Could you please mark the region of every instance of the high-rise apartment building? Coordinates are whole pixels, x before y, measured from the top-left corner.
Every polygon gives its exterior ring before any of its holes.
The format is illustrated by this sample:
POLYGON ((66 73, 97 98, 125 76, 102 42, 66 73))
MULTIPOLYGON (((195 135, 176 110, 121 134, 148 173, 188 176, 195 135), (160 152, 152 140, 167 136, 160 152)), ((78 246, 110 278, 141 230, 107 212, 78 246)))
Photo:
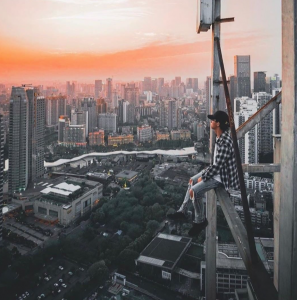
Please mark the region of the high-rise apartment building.
POLYGON ((152 130, 151 126, 145 125, 143 126, 138 126, 137 129, 137 138, 140 143, 147 142, 152 140, 152 130))
MULTIPOLYGON (((240 154, 242 163, 249 164, 259 163, 259 147, 258 128, 258 124, 249 131, 249 132, 244 135, 244 137, 238 140, 240 154)), ((235 98, 235 104, 236 102, 238 107, 234 114, 234 120, 236 128, 237 128, 242 124, 248 120, 257 110, 258 104, 256 100, 248 97, 242 97, 240 98, 235 98)))
POLYGON ((205 85, 205 101, 206 115, 210 114, 211 112, 211 76, 207 76, 206 78, 205 85))
POLYGON ((264 72, 260 72, 260 71, 258 72, 254 72, 254 88, 253 92, 256 93, 261 92, 265 92, 266 90, 266 73, 264 72))
POLYGON ((85 124, 81 125, 70 125, 70 122, 65 122, 65 126, 66 125, 63 129, 63 145, 67 146, 68 147, 85 147, 86 145, 86 137, 85 124))
POLYGON ((71 124, 74 125, 81 125, 85 124, 85 112, 82 111, 76 108, 72 108, 71 113, 71 124))
MULTIPOLYGON (((264 155, 271 154, 273 151, 273 114, 271 111, 267 116, 264 117, 258 125, 259 150, 259 154, 264 155)), ((272 96, 270 94, 263 92, 258 92, 260 93, 255 93, 254 92, 253 97, 257 102, 258 106, 258 110, 262 107, 270 100, 272 96)))
POLYGON ((155 79, 152 79, 151 88, 152 86, 151 92, 156 93, 158 93, 158 88, 157 90, 158 85, 158 81, 155 77, 155 79))
POLYGON ((148 91, 152 91, 152 81, 151 77, 144 77, 143 85, 143 89, 142 87, 143 91, 142 92, 148 91))
POLYGON ((236 90, 237 92, 236 97, 241 97, 245 96, 247 97, 251 97, 251 74, 250 69, 251 71, 250 64, 250 55, 238 55, 234 56, 234 75, 236 78, 236 86, 237 86, 236 90))
POLYGON ((112 78, 107 78, 106 81, 106 85, 105 89, 106 93, 106 97, 110 103, 112 101, 112 97, 113 85, 112 78))
POLYGON ((182 77, 178 76, 176 77, 175 78, 175 85, 179 86, 181 83, 181 78, 182 77))
POLYGON ((87 114, 86 123, 86 135, 90 134, 89 133, 89 132, 93 132, 97 127, 97 117, 96 100, 95 102, 94 98, 84 98, 82 102, 81 103, 81 109, 87 114))
POLYGON ((128 101, 129 103, 134 105, 135 106, 139 106, 139 88, 135 87, 135 84, 129 84, 125 87, 124 92, 124 100, 128 101))
POLYGON ((163 85, 164 87, 164 82, 165 84, 164 78, 158 78, 157 81, 157 92, 160 96, 162 89, 163 85))
POLYGON ((73 81, 71 84, 70 81, 67 81, 66 84, 66 94, 68 99, 70 99, 75 98, 76 94, 77 84, 77 82, 73 81))
POLYGON ((112 133, 117 131, 117 115, 113 113, 106 113, 104 114, 99 114, 98 117, 98 124, 99 129, 103 129, 106 133, 112 133))
POLYGON ((176 129, 177 127, 177 102, 174 100, 170 100, 168 104, 168 130, 176 129))
POLYGON ((237 90, 236 77, 233 75, 232 74, 229 78, 230 90, 229 88, 230 92, 230 98, 233 114, 234 112, 234 99, 235 99, 237 94, 237 90))
POLYGON ((107 102, 102 98, 98 99, 97 99, 96 103, 97 107, 97 114, 102 113, 106 113, 107 111, 107 102))
POLYGON ((70 121, 68 117, 69 116, 63 115, 65 116, 60 116, 59 120, 58 129, 58 143, 61 144, 64 142, 65 127, 69 127, 70 123, 70 121))
MULTIPOLYGON (((273 111, 273 135, 280 134, 281 134, 281 130, 282 114, 282 103, 280 103, 273 111)), ((277 88, 279 89, 274 89, 272 92, 272 97, 276 96, 280 91, 281 93, 281 88, 277 88)))
POLYGON ((100 96, 100 94, 102 90, 102 80, 95 80, 95 99, 98 99, 100 96))
POLYGON ((39 178, 43 177, 45 169, 44 168, 44 143, 45 121, 45 98, 40 94, 39 89, 35 88, 29 88, 26 90, 28 101, 28 150, 28 180, 33 182, 39 178))
POLYGON ((25 89, 22 87, 12 87, 11 97, 10 101, 9 122, 9 166, 8 185, 9 193, 11 196, 14 192, 18 192, 26 190, 28 183, 28 112, 28 101, 25 89))
POLYGON ((56 96, 48 97, 46 99, 46 125, 51 126, 56 126, 58 125, 59 117, 62 115, 66 115, 66 97, 62 95, 58 95, 60 96, 56 96))

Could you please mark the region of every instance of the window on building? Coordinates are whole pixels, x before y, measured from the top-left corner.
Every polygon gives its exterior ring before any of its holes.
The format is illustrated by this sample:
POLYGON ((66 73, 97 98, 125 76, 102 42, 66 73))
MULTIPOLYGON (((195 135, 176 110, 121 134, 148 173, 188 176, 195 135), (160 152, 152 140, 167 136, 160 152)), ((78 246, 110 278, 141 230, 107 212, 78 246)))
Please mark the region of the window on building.
POLYGON ((38 213, 42 214, 47 215, 47 209, 42 207, 38 207, 38 213))

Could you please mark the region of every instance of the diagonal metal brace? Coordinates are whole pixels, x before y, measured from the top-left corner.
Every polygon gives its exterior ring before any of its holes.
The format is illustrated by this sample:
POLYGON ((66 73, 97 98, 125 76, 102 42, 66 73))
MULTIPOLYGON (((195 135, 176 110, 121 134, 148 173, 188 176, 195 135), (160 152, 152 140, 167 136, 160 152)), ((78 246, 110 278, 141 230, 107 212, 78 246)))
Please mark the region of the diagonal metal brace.
POLYGON ((269 101, 243 124, 237 128, 236 132, 237 134, 237 138, 239 139, 241 138, 257 124, 267 115, 281 103, 282 97, 282 93, 280 92, 274 97, 269 101))
POLYGON ((253 262, 250 251, 248 238, 246 230, 231 201, 227 192, 222 188, 217 188, 215 191, 223 212, 228 224, 234 239, 239 251, 241 257, 244 263, 251 281, 252 285, 259 300, 278 300, 278 294, 274 285, 259 256, 257 262, 253 262))

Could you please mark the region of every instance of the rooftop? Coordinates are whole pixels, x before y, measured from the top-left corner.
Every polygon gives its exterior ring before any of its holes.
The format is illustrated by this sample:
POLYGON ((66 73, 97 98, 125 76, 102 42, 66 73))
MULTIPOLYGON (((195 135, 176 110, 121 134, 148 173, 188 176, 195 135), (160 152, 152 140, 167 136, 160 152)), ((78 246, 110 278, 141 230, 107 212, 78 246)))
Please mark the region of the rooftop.
POLYGON ((184 237, 159 233, 143 251, 137 261, 144 263, 153 265, 158 266, 169 269, 173 269, 177 263, 180 259, 182 255, 188 248, 192 239, 184 237))

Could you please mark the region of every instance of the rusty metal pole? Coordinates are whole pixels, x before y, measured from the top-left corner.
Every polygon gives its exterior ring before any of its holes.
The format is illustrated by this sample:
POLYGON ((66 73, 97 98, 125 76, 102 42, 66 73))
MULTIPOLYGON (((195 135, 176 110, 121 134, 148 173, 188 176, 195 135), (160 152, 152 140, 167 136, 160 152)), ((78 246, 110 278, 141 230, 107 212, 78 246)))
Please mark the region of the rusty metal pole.
POLYGON ((245 222, 248 239, 250 249, 251 259, 252 263, 257 263, 258 259, 253 232, 249 207, 247 199, 246 189, 243 174, 242 166, 241 161, 237 139, 231 103, 227 82, 223 60, 220 43, 220 39, 216 36, 215 41, 217 45, 219 59, 225 95, 227 107, 232 138, 233 142, 234 152, 236 160, 241 192, 241 195, 244 212, 245 222))

